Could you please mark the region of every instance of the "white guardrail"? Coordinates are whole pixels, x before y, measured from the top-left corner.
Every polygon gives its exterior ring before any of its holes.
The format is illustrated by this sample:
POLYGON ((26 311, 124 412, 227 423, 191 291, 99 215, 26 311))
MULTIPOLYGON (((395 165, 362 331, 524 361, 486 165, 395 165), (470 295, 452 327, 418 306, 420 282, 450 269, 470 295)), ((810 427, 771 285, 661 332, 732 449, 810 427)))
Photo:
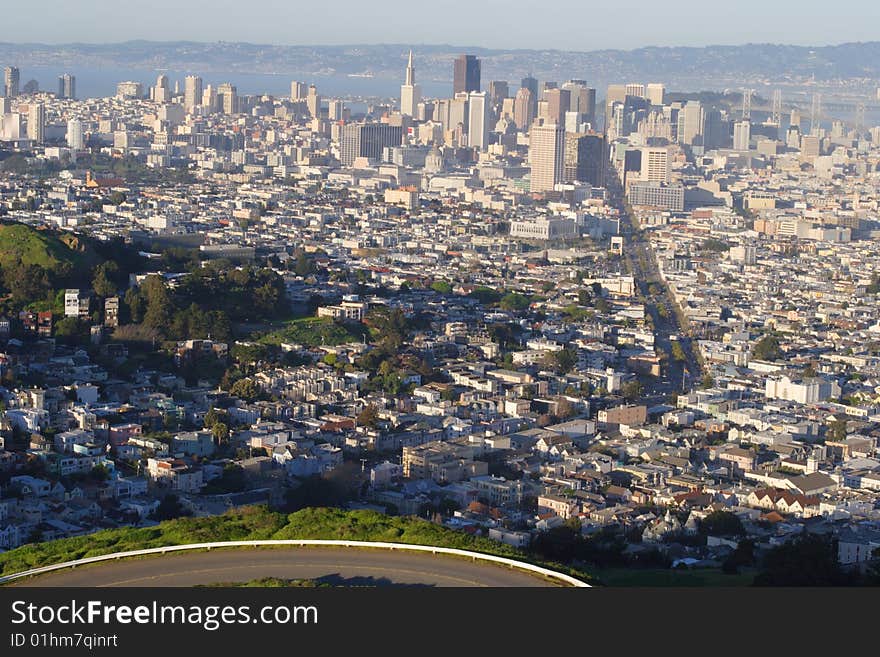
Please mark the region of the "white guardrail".
POLYGON ((0 577, 0 584, 26 577, 34 576, 62 569, 95 563, 133 557, 161 554, 172 552, 192 550, 209 550, 216 548, 290 546, 295 547, 320 546, 331 547, 372 548, 445 554, 498 564, 540 575, 574 587, 591 587, 587 583, 566 574, 517 560, 459 549, 400 543, 361 541, 329 540, 267 540, 233 541, 201 543, 169 546, 122 552, 85 558, 41 567, 0 577))

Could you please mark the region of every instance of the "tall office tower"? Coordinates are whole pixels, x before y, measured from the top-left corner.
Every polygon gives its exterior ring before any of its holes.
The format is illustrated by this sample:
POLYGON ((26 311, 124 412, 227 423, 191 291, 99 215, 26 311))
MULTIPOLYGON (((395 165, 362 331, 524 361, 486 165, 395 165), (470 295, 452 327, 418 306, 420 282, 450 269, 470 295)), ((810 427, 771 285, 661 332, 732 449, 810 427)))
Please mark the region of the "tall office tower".
POLYGON ((201 104, 203 93, 203 82, 201 77, 193 75, 185 77, 184 92, 184 109, 189 113, 193 112, 196 107, 201 104))
POLYGON ((470 92, 468 102, 469 107, 468 116, 468 146, 475 148, 481 151, 485 151, 488 147, 489 129, 489 100, 487 92, 470 92))
POLYGON ((3 115, 11 113, 11 103, 9 99, 4 96, 0 96, 0 122, 2 122, 3 115))
POLYGON ((415 76, 412 50, 410 50, 406 72, 405 82, 401 87, 401 115, 413 117, 416 115, 416 109, 421 99, 421 91, 419 86, 415 82, 415 76))
POLYGON ((544 98, 547 102, 547 116, 541 118, 545 118, 545 122, 560 125, 564 124, 565 112, 569 110, 570 104, 570 91, 557 88, 549 88, 544 91, 544 98))
POLYGON ((529 157, 531 166, 530 192, 539 192, 553 191, 556 184, 562 181, 564 169, 564 151, 565 133, 563 128, 555 124, 542 124, 536 123, 531 126, 530 135, 529 157))
POLYGON ((313 83, 308 88, 306 100, 309 113, 314 119, 320 117, 321 99, 319 95, 318 96, 317 88, 313 83))
POLYGON ((305 100, 308 92, 308 86, 304 82, 296 81, 291 81, 290 100, 295 101, 305 100))
POLYGON ((224 83, 219 85, 217 91, 218 103, 221 109, 224 114, 237 114, 239 111, 239 100, 236 87, 230 83, 224 83))
POLYGON ((11 98, 19 95, 20 79, 20 72, 17 67, 9 66, 5 68, 4 75, 4 95, 11 98))
POLYGON ((124 81, 117 84, 116 96, 121 99, 131 99, 142 98, 144 95, 142 83, 134 81, 124 81))
POLYGON ((597 187, 604 187, 605 141, 602 135, 590 133, 567 133, 565 135, 564 149, 563 182, 585 182, 597 187))
POLYGON ((730 146, 730 123, 724 116, 720 110, 713 108, 705 111, 703 143, 706 149, 724 148, 730 146))
POLYGON ((67 124, 67 133, 66 137, 69 148, 76 150, 82 150, 85 146, 82 122, 77 119, 70 119, 67 124))
POLYGON ((585 87, 580 90, 579 95, 578 110, 582 116, 583 121, 588 123, 595 128, 596 124, 596 88, 585 87))
POLYGON ((496 81, 498 80, 489 82, 488 91, 489 99, 492 107, 499 107, 509 95, 509 86, 507 81, 496 81))
POLYGON ((650 182, 670 183, 671 177, 671 161, 668 147, 647 147, 641 149, 641 159, 640 180, 650 182))
POLYGON ((76 99, 76 79, 73 75, 65 73, 58 77, 58 98, 67 99, 76 99))
POLYGON ((213 113, 219 111, 217 92, 213 85, 210 84, 206 85, 202 94, 200 104, 208 113, 213 113))
POLYGON ((640 83, 630 83, 625 86, 626 91, 626 95, 638 97, 643 98, 647 98, 646 94, 645 85, 640 83))
POLYGON ((750 135, 750 121, 747 119, 739 121, 734 124, 733 141, 733 148, 737 151, 749 151, 750 135))
POLYGON ((443 131, 449 130, 449 109, 451 101, 448 99, 438 99, 435 105, 433 115, 433 120, 441 125, 443 131))
POLYGON ((447 124, 447 130, 455 130, 458 125, 461 125, 463 130, 467 132, 468 124, 468 107, 469 93, 461 92, 456 94, 454 98, 450 100, 449 104, 447 124))
POLYGON ((344 113, 344 103, 342 100, 334 99, 328 102, 328 118, 332 121, 342 120, 344 113))
POLYGON ((691 145, 702 145, 702 139, 704 132, 704 115, 702 106, 699 101, 688 101, 679 113, 679 118, 678 139, 679 143, 691 145))
POLYGON ((152 90, 152 98, 155 102, 162 103, 169 103, 171 100, 171 94, 168 77, 161 73, 157 78, 156 83, 152 90))
POLYGON ((345 166, 351 166, 358 157, 364 157, 375 160, 381 159, 385 147, 400 146, 402 139, 402 127, 382 123, 344 124, 340 138, 340 161, 345 166))
POLYGON ((539 83, 537 79, 529 75, 528 77, 522 78, 520 88, 526 88, 530 93, 530 99, 531 105, 530 112, 532 117, 537 116, 537 111, 538 91, 539 83))
POLYGON ((481 65, 480 61, 476 56, 470 55, 461 55, 455 59, 454 66, 453 95, 464 92, 480 91, 480 83, 481 65))
POLYGON ((625 103, 627 94, 626 91, 626 85, 618 84, 612 84, 607 87, 606 98, 605 121, 605 128, 608 133, 609 127, 613 126, 613 107, 614 103, 625 103))
POLYGON ((646 88, 646 96, 652 106, 660 106, 664 104, 665 86, 661 83, 649 83, 646 88))
POLYGON ((32 103, 29 105, 28 118, 28 123, 27 130, 28 138, 38 143, 43 143, 45 134, 45 106, 41 103, 32 103))
POLYGON ((800 111, 796 108, 791 109, 789 124, 794 127, 800 128, 801 116, 800 111))

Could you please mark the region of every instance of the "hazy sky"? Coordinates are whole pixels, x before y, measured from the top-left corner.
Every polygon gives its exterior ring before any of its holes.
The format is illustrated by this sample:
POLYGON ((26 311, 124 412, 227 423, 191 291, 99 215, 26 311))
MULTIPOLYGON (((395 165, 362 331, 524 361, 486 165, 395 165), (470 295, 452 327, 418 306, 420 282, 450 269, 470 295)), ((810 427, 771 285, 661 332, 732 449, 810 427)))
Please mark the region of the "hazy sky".
POLYGON ((16 2, 0 41, 57 43, 70 42, 118 42, 132 39, 214 41, 242 41, 290 45, 358 43, 446 44, 498 48, 555 48, 573 50, 612 48, 628 49, 653 45, 696 45, 765 42, 811 45, 880 40, 880 2, 876 0, 724 0, 558 0, 547 2, 532 0, 307 0, 42 0, 35 2, 16 2))

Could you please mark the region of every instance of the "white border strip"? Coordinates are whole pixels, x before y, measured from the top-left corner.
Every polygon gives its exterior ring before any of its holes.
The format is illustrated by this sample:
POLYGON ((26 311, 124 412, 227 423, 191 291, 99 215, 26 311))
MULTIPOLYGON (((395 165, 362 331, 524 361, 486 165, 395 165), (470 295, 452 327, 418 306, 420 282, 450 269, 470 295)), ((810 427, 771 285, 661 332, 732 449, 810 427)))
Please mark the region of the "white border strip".
POLYGON ((325 546, 359 548, 373 548, 422 552, 452 555, 499 564, 544 576, 574 587, 582 588, 590 585, 574 577, 552 570, 517 560, 460 549, 412 544, 383 542, 332 540, 251 540, 201 543, 169 546, 115 553, 85 558, 41 567, 0 577, 0 585, 20 578, 38 575, 62 569, 88 564, 133 557, 189 550, 209 550, 213 548, 283 546, 325 546))

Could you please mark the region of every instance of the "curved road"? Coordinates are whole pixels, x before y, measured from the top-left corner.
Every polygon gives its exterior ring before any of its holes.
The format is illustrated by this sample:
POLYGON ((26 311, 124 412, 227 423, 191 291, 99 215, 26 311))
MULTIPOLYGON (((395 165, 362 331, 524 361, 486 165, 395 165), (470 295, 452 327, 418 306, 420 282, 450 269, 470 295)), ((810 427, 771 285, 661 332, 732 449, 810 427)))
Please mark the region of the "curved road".
POLYGON ((494 564, 438 555, 410 552, 393 552, 328 548, 283 548, 262 550, 219 549, 208 552, 194 552, 109 562, 63 570, 15 582, 12 586, 47 587, 157 587, 170 586, 184 587, 231 582, 244 582, 265 577, 318 580, 323 578, 330 583, 358 585, 386 584, 455 587, 538 587, 556 585, 535 575, 494 564))

